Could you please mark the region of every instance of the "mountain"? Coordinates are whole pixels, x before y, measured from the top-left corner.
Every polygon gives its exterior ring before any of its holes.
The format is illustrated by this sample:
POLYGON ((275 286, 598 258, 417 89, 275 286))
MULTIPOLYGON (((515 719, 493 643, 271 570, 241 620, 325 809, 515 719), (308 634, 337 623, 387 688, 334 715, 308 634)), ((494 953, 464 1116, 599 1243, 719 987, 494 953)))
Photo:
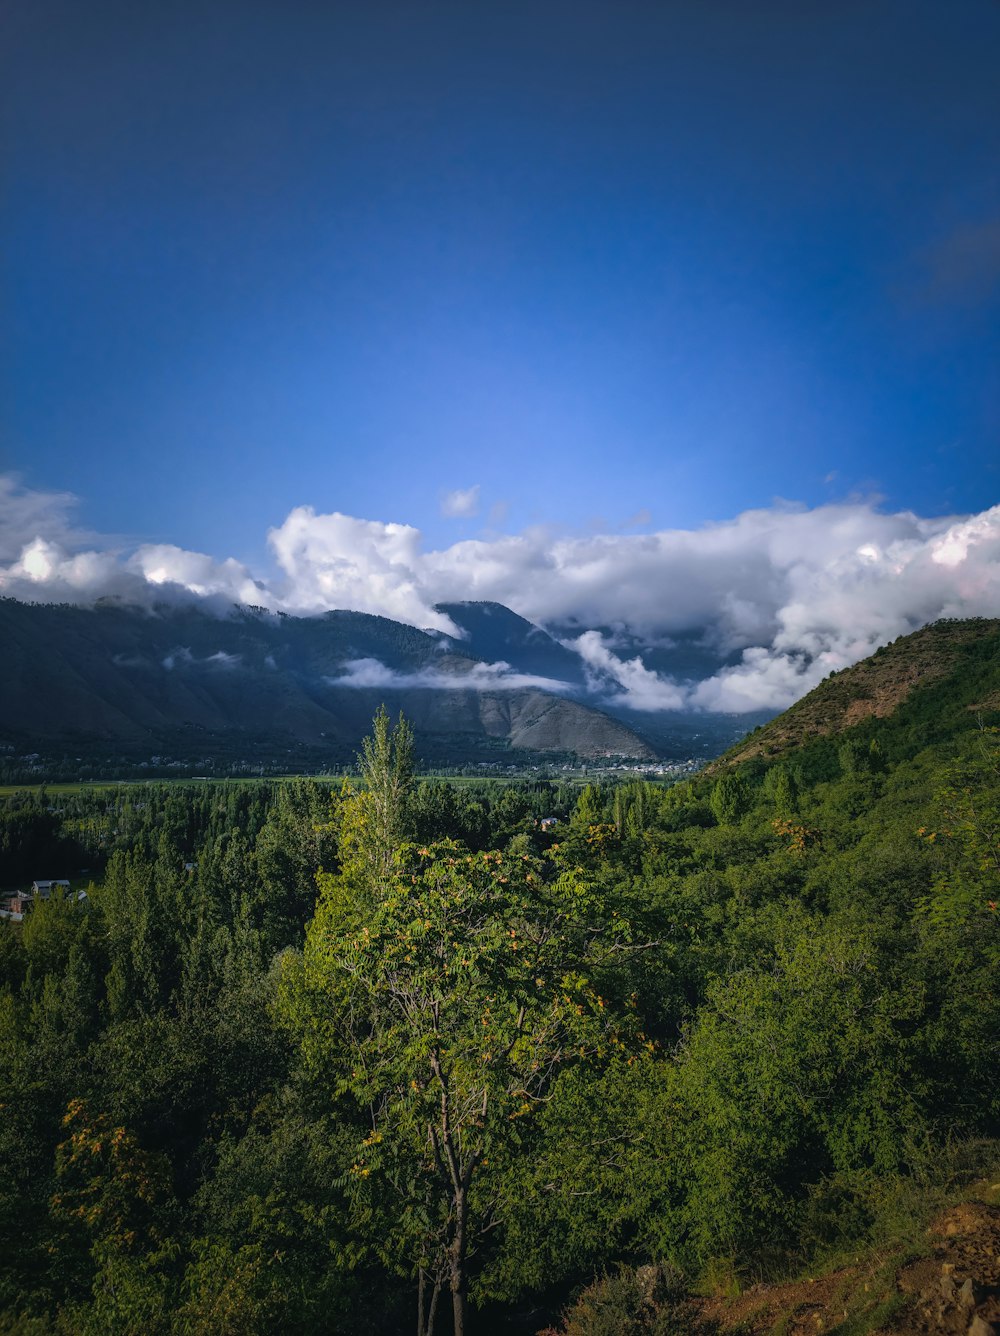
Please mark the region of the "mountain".
POLYGON ((988 726, 1000 725, 1000 619, 940 620, 877 650, 874 655, 829 677, 781 715, 755 729, 706 769, 711 772, 752 760, 772 761, 825 741, 853 738, 866 741, 877 738, 880 746, 906 752, 909 738, 931 745, 962 732, 978 719, 988 726))
POLYGON ((352 758, 380 701, 412 718, 424 760, 502 759, 511 752, 654 758, 655 749, 621 722, 563 693, 561 682, 548 674, 577 657, 498 604, 465 613, 478 633, 467 642, 367 614, 340 611, 306 619, 241 607, 219 617, 196 605, 145 610, 107 601, 93 608, 22 603, 6 598, 0 601, 0 732, 8 747, 149 756, 153 752, 188 757, 308 757, 310 763, 342 763, 352 758), (517 641, 523 651, 516 674, 487 655, 494 645, 483 628, 491 619, 504 629, 495 642, 517 641))
MULTIPOLYGON (((659 756, 677 760, 718 755, 756 725, 773 717, 773 709, 741 714, 675 710, 637 710, 624 703, 624 694, 613 678, 585 666, 582 657, 568 646, 587 628, 578 626, 556 627, 551 633, 495 602, 467 601, 438 604, 436 610, 447 615, 459 630, 460 636, 444 638, 454 652, 490 662, 505 661, 521 673, 535 674, 567 684, 570 696, 585 700, 596 688, 601 694, 601 711, 622 723, 659 756)), ((707 648, 701 634, 677 635, 667 644, 652 644, 620 628, 595 628, 623 660, 639 659, 645 667, 679 680, 699 680, 739 660, 738 650, 726 656, 707 648)))
POLYGON ((521 671, 565 682, 581 688, 586 686, 586 676, 582 659, 548 632, 499 603, 486 600, 437 604, 436 611, 445 614, 461 631, 461 638, 450 640, 454 649, 489 662, 508 661, 521 671))

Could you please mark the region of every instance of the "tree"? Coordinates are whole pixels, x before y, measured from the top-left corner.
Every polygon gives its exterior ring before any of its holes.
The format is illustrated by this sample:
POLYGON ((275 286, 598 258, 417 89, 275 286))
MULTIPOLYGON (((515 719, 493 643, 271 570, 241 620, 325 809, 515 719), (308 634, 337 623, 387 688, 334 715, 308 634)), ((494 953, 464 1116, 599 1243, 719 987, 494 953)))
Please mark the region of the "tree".
POLYGON ((276 800, 253 845, 258 884, 252 893, 243 892, 243 902, 266 923, 269 940, 276 946, 284 946, 293 941, 300 941, 303 926, 314 910, 316 891, 315 875, 320 867, 329 863, 332 852, 332 832, 328 823, 326 802, 321 803, 320 790, 299 780, 279 788, 276 800))
POLYGON ((735 824, 750 808, 752 795, 749 784, 740 770, 728 770, 718 779, 713 787, 710 798, 711 808, 721 826, 735 824))
POLYGON ((348 795, 341 818, 340 856, 345 877, 372 894, 377 894, 390 878, 396 850, 411 834, 407 801, 413 778, 413 738, 409 724, 401 714, 395 727, 391 727, 388 712, 383 704, 374 717, 372 734, 364 740, 362 752, 358 756, 364 788, 348 795))
POLYGON ((368 1219, 383 1259, 392 1265, 406 1264, 420 1279, 419 1336, 426 1336, 443 1286, 451 1292, 455 1336, 465 1334, 470 1255, 518 1206, 519 1161, 531 1153, 532 1135, 563 1071, 623 1049, 630 1025, 598 990, 595 973, 603 959, 630 945, 625 923, 604 927, 599 909, 571 876, 546 886, 539 861, 495 851, 474 855, 448 844, 405 852, 382 884, 380 897, 371 908, 349 913, 333 885, 323 897, 307 936, 303 967, 287 973, 285 998, 312 1068, 327 1072, 336 1093, 353 1101, 364 1127, 349 1173, 358 1219, 368 1219))
POLYGON ((771 772, 774 777, 772 782, 775 811, 780 818, 792 818, 798 813, 799 805, 799 797, 798 786, 795 776, 786 766, 780 765, 771 772))
POLYGON ((909 1143, 922 1132, 921 1088, 906 1035, 921 1020, 922 988, 894 963, 876 928, 808 914, 788 904, 772 914, 775 936, 770 960, 762 949, 748 967, 714 980, 681 1049, 665 1103, 677 1111, 660 1154, 674 1180, 675 1199, 687 1198, 672 1228, 699 1262, 725 1255, 742 1257, 788 1247, 798 1226, 807 1183, 815 1185, 828 1175, 893 1174, 905 1163, 909 1143))
POLYGON ((917 902, 917 919, 928 961, 930 982, 937 999, 937 1020, 928 1033, 929 1054, 943 1107, 955 1106, 952 1091, 960 1088, 974 1134, 985 1128, 993 1136, 1000 1119, 1000 1092, 996 1081, 997 1035, 1000 1024, 1000 732, 993 729, 981 731, 944 773, 946 785, 933 796, 933 827, 922 826, 915 832, 928 851, 933 850, 939 867, 928 894, 917 902))
POLYGON ((106 983, 110 1016, 115 1021, 138 1013, 151 1014, 166 1000, 179 977, 178 949, 185 922, 199 908, 190 895, 185 895, 178 860, 169 856, 152 864, 140 854, 117 852, 109 861, 105 882, 95 900, 103 917, 110 968, 106 983))
POLYGON ((658 795, 654 786, 641 780, 637 780, 618 786, 614 791, 612 806, 612 816, 618 835, 636 837, 641 835, 649 826, 656 812, 658 795))
POLYGON ((83 1100, 72 1099, 62 1120, 67 1138, 57 1146, 55 1156, 57 1190, 49 1203, 54 1221, 64 1229, 63 1254, 72 1257, 74 1251, 87 1246, 93 1269, 93 1307, 86 1331, 131 1331, 163 1329, 165 1316, 173 1305, 168 1273, 164 1264, 177 1248, 163 1230, 173 1213, 169 1166, 165 1156, 144 1149, 130 1130, 91 1110, 83 1100))

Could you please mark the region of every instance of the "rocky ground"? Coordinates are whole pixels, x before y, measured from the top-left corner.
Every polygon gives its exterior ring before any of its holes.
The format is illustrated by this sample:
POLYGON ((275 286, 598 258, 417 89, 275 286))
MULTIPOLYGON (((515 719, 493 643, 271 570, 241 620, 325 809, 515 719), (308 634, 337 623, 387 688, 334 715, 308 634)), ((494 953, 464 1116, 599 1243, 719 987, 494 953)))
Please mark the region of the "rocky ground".
MULTIPOLYGON (((1000 1206, 976 1199, 953 1205, 934 1219, 927 1232, 927 1253, 915 1259, 905 1253, 875 1252, 855 1264, 824 1275, 773 1286, 756 1286, 735 1299, 704 1300, 697 1307, 697 1317, 704 1328, 750 1336, 813 1336, 817 1333, 875 1333, 898 1336, 1000 1336, 1000 1206)), ((997 1198, 1000 1184, 981 1184, 983 1198, 997 1198)))

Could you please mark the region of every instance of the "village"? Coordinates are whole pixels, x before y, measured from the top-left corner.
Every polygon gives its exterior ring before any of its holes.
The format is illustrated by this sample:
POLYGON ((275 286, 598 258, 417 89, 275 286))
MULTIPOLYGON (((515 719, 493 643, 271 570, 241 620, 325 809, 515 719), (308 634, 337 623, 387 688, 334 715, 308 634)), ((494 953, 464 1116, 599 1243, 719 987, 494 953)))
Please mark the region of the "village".
POLYGON ((37 903, 58 897, 80 903, 88 898, 87 890, 80 890, 73 894, 69 880, 62 879, 33 880, 30 889, 22 891, 18 890, 0 897, 0 919, 16 922, 22 922, 26 913, 31 911, 37 903))

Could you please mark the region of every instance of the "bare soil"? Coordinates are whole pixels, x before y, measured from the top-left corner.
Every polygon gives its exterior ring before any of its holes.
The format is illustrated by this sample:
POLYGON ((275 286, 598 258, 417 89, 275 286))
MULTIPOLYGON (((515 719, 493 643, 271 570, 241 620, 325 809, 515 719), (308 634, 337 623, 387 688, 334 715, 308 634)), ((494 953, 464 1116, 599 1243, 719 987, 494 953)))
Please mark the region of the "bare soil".
MULTIPOLYGON (((914 1260, 911 1252, 872 1252, 853 1264, 825 1274, 776 1285, 757 1285, 738 1297, 701 1300, 697 1305, 698 1319, 706 1328, 747 1336, 811 1336, 817 1333, 883 1336, 1000 1336, 1000 1207, 977 1199, 952 1206, 935 1218, 926 1234, 926 1254, 914 1260)), ((995 1196, 1000 1184, 982 1184, 986 1195, 995 1196)))

